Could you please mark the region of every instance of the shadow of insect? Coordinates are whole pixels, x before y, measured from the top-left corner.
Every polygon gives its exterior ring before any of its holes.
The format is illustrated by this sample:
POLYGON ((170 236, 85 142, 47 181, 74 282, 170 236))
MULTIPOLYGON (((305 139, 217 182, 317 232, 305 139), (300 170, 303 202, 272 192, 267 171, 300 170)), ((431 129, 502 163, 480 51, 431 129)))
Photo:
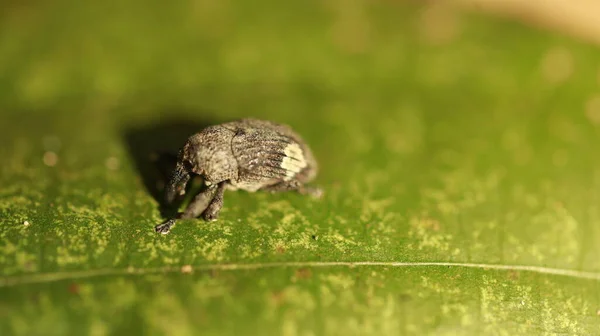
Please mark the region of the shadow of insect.
MULTIPOLYGON (((198 113, 198 118, 190 117, 188 113, 184 116, 174 113, 164 113, 169 116, 164 117, 158 122, 147 125, 132 125, 122 128, 122 136, 130 157, 134 164, 147 191, 160 205, 160 213, 163 218, 168 218, 176 214, 181 202, 170 205, 166 204, 164 198, 164 188, 176 163, 178 151, 188 138, 208 126, 216 124, 223 121, 210 117, 208 113, 198 113)), ((194 185, 190 183, 190 189, 194 185)))

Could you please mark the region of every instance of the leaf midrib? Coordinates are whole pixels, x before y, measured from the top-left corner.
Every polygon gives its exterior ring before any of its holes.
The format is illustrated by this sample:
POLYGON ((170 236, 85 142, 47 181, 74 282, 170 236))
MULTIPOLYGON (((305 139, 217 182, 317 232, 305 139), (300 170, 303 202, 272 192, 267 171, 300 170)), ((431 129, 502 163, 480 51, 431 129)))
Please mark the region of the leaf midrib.
POLYGON ((485 270, 518 271, 580 279, 600 281, 600 272, 595 272, 539 266, 473 263, 441 262, 410 262, 356 261, 341 262, 299 261, 297 262, 275 262, 242 264, 238 263, 216 264, 168 266, 149 268, 107 268, 88 270, 41 273, 16 276, 10 276, 0 279, 0 287, 9 287, 27 284, 33 284, 107 276, 140 275, 163 273, 186 273, 196 271, 204 271, 221 270, 225 271, 266 269, 273 268, 308 268, 345 267, 349 268, 358 267, 450 267, 473 268, 485 270))

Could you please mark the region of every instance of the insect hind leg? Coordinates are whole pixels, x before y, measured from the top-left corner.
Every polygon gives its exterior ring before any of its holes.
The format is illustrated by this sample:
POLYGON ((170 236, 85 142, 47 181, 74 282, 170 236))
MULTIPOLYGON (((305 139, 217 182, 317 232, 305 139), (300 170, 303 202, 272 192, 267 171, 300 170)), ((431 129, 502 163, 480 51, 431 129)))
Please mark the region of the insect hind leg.
POLYGON ((323 190, 320 188, 312 186, 308 186, 295 179, 292 180, 280 182, 263 188, 263 190, 273 193, 291 191, 295 191, 303 195, 308 195, 317 198, 321 198, 323 194, 323 190))
POLYGON ((284 181, 273 184, 262 188, 262 190, 273 193, 284 192, 293 190, 297 190, 301 185, 300 181, 295 180, 292 180, 288 181, 284 181))

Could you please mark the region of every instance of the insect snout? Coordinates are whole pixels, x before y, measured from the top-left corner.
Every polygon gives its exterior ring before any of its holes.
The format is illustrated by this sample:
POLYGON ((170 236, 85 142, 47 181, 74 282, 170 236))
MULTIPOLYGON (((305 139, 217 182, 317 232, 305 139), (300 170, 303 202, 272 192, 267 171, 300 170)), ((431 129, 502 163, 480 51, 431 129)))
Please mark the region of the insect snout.
POLYGON ((180 165, 179 164, 173 172, 165 191, 165 201, 169 204, 173 202, 177 196, 181 196, 185 195, 186 190, 186 186, 190 178, 190 174, 185 168, 180 165))

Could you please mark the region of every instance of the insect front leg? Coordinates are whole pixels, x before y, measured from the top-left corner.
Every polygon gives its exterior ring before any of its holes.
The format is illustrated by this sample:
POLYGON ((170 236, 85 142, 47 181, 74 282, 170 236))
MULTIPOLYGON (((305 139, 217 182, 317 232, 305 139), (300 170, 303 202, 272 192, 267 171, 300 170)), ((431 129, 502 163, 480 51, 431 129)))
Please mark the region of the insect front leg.
POLYGON ((217 184, 214 186, 208 187, 199 193, 188 206, 182 215, 181 218, 187 219, 196 218, 202 214, 206 209, 214 198, 219 189, 217 184))
POLYGON ((222 182, 217 185, 217 189, 214 196, 212 200, 208 206, 202 214, 203 218, 207 221, 212 221, 217 220, 220 211, 223 205, 223 199, 225 188, 225 182, 222 182))
POLYGON ((189 219, 198 217, 209 205, 215 196, 218 190, 218 186, 213 186, 202 190, 199 194, 195 196, 191 203, 187 206, 186 210, 175 218, 170 219, 164 223, 156 226, 155 231, 166 235, 175 224, 178 219, 189 219))

